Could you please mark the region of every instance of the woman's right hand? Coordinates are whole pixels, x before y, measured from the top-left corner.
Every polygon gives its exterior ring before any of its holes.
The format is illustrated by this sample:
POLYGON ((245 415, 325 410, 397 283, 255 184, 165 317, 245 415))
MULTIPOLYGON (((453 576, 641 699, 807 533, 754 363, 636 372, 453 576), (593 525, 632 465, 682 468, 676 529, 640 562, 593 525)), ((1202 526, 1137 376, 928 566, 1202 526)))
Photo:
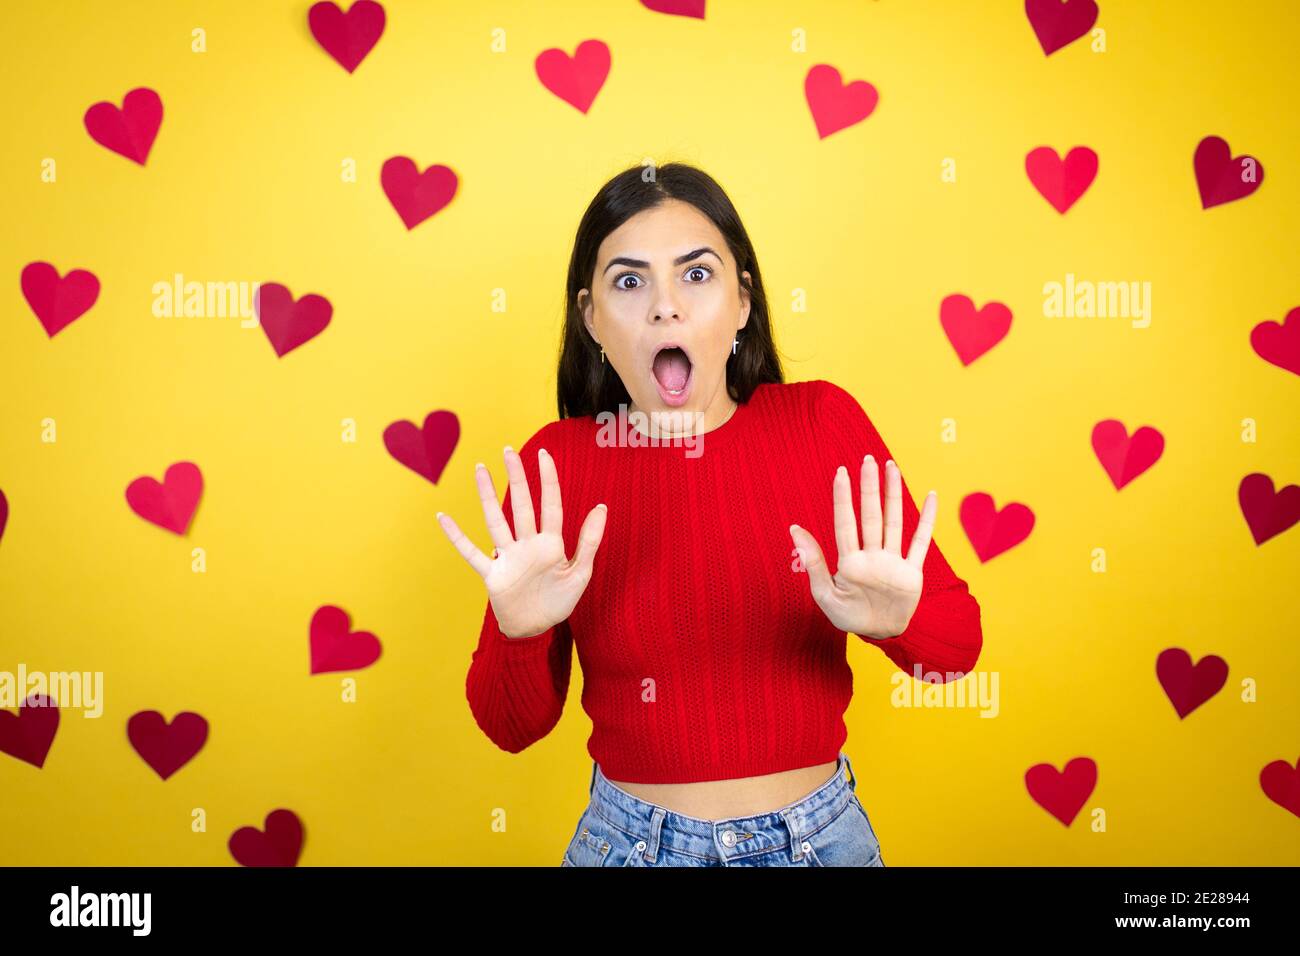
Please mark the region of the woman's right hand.
POLYGON ((504 455, 512 503, 514 535, 506 521, 489 472, 482 463, 476 464, 476 480, 488 530, 495 546, 495 558, 488 558, 463 533, 449 515, 438 512, 438 522, 459 553, 483 579, 501 632, 512 639, 538 635, 568 618, 591 578, 594 555, 603 535, 607 511, 605 504, 594 506, 581 527, 576 553, 571 561, 566 558, 562 532, 562 509, 560 488, 554 461, 544 449, 538 449, 538 467, 541 483, 541 531, 537 530, 531 494, 520 456, 507 446, 504 455))

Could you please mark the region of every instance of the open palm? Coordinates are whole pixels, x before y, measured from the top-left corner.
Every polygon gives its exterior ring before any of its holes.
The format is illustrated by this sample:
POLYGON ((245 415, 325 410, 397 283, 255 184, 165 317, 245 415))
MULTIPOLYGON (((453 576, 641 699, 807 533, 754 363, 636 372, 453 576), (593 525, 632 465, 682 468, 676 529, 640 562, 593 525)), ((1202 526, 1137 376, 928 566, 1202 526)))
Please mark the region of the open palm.
POLYGON ((813 599, 838 629, 873 639, 882 639, 902 634, 919 604, 923 582, 923 563, 930 543, 937 507, 937 494, 928 493, 906 558, 902 557, 902 475, 892 459, 886 462, 886 498, 882 522, 878 469, 873 456, 867 455, 861 465, 861 542, 851 499, 851 482, 846 467, 838 468, 833 484, 834 523, 837 551, 837 570, 832 577, 817 540, 801 526, 792 525, 789 530, 808 573, 813 599))

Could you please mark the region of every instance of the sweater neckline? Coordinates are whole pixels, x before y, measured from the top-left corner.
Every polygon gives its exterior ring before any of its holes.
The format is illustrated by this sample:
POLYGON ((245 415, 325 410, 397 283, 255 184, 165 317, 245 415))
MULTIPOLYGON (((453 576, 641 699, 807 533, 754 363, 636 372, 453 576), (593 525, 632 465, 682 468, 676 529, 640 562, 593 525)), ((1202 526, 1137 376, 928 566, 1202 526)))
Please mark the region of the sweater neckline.
MULTIPOLYGON (((691 437, 691 441, 705 452, 712 448, 722 447, 735 440, 735 436, 743 432, 754 411, 751 407, 761 391, 761 385, 751 396, 748 401, 738 403, 736 409, 727 420, 720 425, 706 432, 691 437)), ((682 452, 690 448, 684 439, 660 439, 656 442, 643 434, 639 437, 645 444, 629 445, 632 450, 650 453, 682 452)), ((629 432, 634 429, 628 424, 629 432)))

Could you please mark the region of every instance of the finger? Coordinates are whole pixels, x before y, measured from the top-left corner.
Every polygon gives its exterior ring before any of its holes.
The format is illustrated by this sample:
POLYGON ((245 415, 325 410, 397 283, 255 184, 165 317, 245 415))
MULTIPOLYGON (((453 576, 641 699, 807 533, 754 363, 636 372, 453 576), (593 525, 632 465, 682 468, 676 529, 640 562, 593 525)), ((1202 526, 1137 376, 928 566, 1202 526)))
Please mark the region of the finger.
POLYGON ((834 525, 838 555, 842 558, 855 551, 860 550, 857 523, 851 499, 851 484, 847 470, 843 465, 837 469, 833 482, 833 497, 834 525))
POLYGON ((513 523, 516 541, 537 535, 536 523, 532 503, 532 499, 522 461, 520 457, 509 445, 504 448, 504 455, 513 505, 513 523))
POLYGON ((558 533, 562 532, 562 511, 560 487, 554 461, 545 449, 538 449, 538 467, 541 484, 541 531, 558 533))
POLYGON ((861 497, 863 549, 867 551, 878 550, 882 547, 882 523, 878 466, 873 456, 869 454, 864 459, 862 465, 860 499, 861 497))
POLYGON ((886 486, 884 536, 884 549, 896 555, 901 554, 902 523, 901 474, 897 465, 891 458, 886 464, 886 486))
POLYGON ((602 503, 594 507, 589 513, 581 526, 577 548, 571 564, 589 569, 593 563, 595 554, 603 535, 608 510, 606 505, 602 503))
POLYGON ((501 505, 497 500, 495 488, 490 473, 484 464, 476 463, 476 481, 488 531, 496 548, 503 548, 514 541, 510 528, 506 521, 501 505))
POLYGON ((932 490, 927 494, 909 550, 907 557, 908 562, 918 568, 922 567, 930 544, 937 511, 937 493, 932 490))
POLYGON ((460 554, 481 577, 485 577, 490 569, 492 561, 478 549, 459 528, 450 516, 438 511, 437 519, 440 526, 460 554))
POLYGON ((790 532, 795 545, 799 552, 802 564, 809 577, 811 592, 815 599, 827 593, 832 586, 831 576, 819 545, 814 537, 805 529, 797 525, 791 525, 790 532))

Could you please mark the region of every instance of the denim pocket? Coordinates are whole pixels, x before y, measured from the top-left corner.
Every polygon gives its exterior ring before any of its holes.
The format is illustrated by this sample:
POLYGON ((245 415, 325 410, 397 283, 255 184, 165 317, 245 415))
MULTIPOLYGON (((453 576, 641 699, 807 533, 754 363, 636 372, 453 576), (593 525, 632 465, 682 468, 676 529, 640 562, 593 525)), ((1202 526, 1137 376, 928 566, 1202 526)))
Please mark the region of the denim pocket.
POLYGON ((635 838, 619 829, 608 824, 589 809, 580 818, 577 830, 565 852, 561 866, 595 867, 612 866, 648 866, 643 854, 647 844, 643 839, 635 838))
POLYGON ((884 866, 880 853, 880 846, 865 810, 854 794, 838 815, 829 823, 803 838, 803 850, 808 866, 884 866))

